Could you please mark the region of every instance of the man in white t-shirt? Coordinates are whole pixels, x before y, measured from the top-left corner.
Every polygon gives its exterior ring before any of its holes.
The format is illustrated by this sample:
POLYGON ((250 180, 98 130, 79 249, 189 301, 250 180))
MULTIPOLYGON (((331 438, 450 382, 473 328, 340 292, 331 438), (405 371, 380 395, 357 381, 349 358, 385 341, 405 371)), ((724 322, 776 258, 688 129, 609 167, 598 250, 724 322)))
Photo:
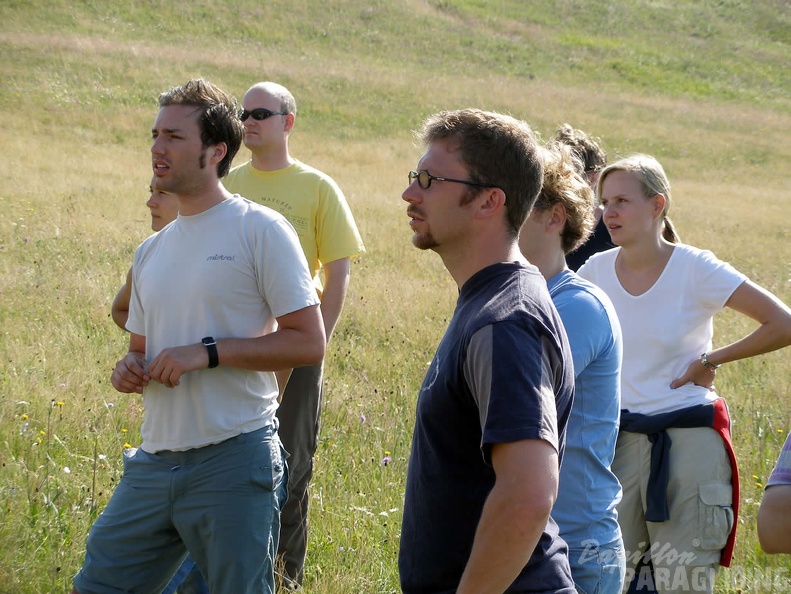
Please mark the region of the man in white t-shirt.
POLYGON ((273 211, 230 194, 220 183, 241 143, 242 131, 237 102, 212 84, 196 78, 159 96, 160 111, 153 128, 152 162, 158 188, 179 195, 178 220, 142 243, 135 254, 129 317, 130 345, 128 354, 116 364, 111 380, 117 391, 142 394, 146 411, 140 448, 125 458, 124 477, 88 536, 85 564, 74 580, 75 591, 84 594, 117 590, 160 593, 189 551, 213 592, 266 593, 274 592, 274 562, 286 476, 275 416, 278 390, 273 371, 285 368, 318 364, 323 359, 325 338, 318 301, 296 234, 285 219, 273 211))

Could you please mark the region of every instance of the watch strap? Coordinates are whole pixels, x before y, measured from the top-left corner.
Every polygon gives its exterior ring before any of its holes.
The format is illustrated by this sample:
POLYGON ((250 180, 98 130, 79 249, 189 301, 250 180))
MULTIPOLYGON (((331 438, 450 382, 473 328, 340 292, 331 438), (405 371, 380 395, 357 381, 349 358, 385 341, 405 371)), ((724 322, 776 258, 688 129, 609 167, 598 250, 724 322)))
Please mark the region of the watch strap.
POLYGON ((207 349, 209 361, 208 368, 214 368, 219 365, 219 361, 218 352, 215 339, 210 336, 202 338, 202 342, 207 349))

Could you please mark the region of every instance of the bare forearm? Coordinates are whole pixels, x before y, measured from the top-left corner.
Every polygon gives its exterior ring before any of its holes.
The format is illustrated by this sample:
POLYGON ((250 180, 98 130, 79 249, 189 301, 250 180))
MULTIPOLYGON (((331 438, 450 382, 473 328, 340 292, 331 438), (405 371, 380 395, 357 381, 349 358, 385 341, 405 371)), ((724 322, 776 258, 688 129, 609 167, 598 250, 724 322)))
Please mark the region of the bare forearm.
POLYGON ((328 263, 324 265, 324 288, 321 299, 321 309, 327 342, 329 341, 342 311, 350 279, 350 259, 346 258, 328 263))
POLYGON ((536 507, 522 500, 518 504, 512 501, 513 497, 509 493, 501 494, 494 489, 487 500, 476 533, 472 551, 456 594, 502 594, 515 579, 528 562, 546 526, 551 508, 536 507))
MULTIPOLYGON (((255 338, 215 338, 219 365, 259 371, 276 371, 299 366, 319 364, 323 358, 325 347, 324 330, 318 305, 313 305, 277 318, 278 328, 275 332, 255 338)), ((190 371, 207 368, 209 361, 208 350, 201 342, 182 346, 166 348, 150 361, 149 370, 151 378, 169 387, 178 386, 181 375, 190 371)))
POLYGON ((216 340, 220 365, 259 371, 278 371, 308 365, 316 365, 322 362, 324 351, 324 334, 311 336, 291 330, 280 329, 273 333, 262 337, 247 339, 230 338, 216 340))
POLYGON ((791 344, 791 309, 771 293, 749 281, 745 281, 733 294, 725 305, 751 318, 760 324, 753 332, 731 344, 712 350, 708 355, 709 361, 716 365, 747 358, 776 350, 791 344))
POLYGON ((492 445, 491 460, 497 479, 484 505, 469 559, 456 594, 502 594, 516 578, 529 560, 545 528, 557 494, 559 469, 556 451, 548 442, 540 440, 525 440, 518 442, 492 445))

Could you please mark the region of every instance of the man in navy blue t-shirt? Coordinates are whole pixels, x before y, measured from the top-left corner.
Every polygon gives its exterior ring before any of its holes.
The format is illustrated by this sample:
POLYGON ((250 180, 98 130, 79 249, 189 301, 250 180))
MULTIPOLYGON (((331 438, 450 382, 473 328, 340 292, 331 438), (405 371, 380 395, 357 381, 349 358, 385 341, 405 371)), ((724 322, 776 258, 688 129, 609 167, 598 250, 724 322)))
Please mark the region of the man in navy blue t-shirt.
POLYGON ((550 515, 557 493, 559 469, 573 393, 573 367, 567 337, 540 273, 523 258, 517 243, 518 233, 540 189, 543 173, 540 151, 530 126, 509 116, 471 109, 437 113, 424 123, 421 138, 427 149, 403 194, 416 248, 437 251, 460 290, 456 310, 426 375, 418 398, 417 415, 408 472, 399 560, 400 584, 405 594, 531 593, 575 594, 566 545, 550 515))

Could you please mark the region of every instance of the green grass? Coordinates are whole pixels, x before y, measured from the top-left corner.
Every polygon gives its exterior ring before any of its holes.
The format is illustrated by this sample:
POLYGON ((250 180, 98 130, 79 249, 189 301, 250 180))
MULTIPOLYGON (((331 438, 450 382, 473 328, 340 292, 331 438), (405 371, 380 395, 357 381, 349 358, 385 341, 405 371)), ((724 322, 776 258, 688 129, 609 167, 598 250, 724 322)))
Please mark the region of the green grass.
MULTIPOLYGON (((137 444, 143 412, 138 397, 119 394, 109 384, 109 372, 126 347, 126 337, 109 320, 110 303, 149 224, 144 202, 150 177, 149 139, 158 93, 193 76, 204 76, 240 97, 253 82, 270 78, 288 86, 298 98, 299 118, 291 142, 294 155, 330 173, 347 193, 369 252, 354 261, 349 299, 326 360, 326 402, 312 494, 311 534, 306 593, 397 592, 396 563, 404 482, 418 385, 453 309, 456 289, 437 257, 411 248, 401 192, 420 153, 410 131, 435 110, 474 105, 525 117, 545 139, 565 120, 602 138, 611 157, 639 150, 659 157, 674 183, 672 215, 684 240, 713 251, 791 303, 791 227, 787 210, 791 90, 788 66, 791 19, 787 2, 776 0, 633 1, 401 0, 219 2, 5 0, 0 6, 0 117, 0 470, 0 594, 67 592, 82 559, 87 531, 120 477, 123 444, 137 444)), ((785 351, 724 367, 717 386, 730 402, 743 488, 735 567, 721 574, 719 592, 787 591, 771 581, 791 569, 789 558, 763 555, 755 535, 755 515, 764 484, 791 421, 789 410, 791 353, 785 351)), ((726 313, 717 321, 717 344, 736 339, 753 327, 739 316, 726 313)))

